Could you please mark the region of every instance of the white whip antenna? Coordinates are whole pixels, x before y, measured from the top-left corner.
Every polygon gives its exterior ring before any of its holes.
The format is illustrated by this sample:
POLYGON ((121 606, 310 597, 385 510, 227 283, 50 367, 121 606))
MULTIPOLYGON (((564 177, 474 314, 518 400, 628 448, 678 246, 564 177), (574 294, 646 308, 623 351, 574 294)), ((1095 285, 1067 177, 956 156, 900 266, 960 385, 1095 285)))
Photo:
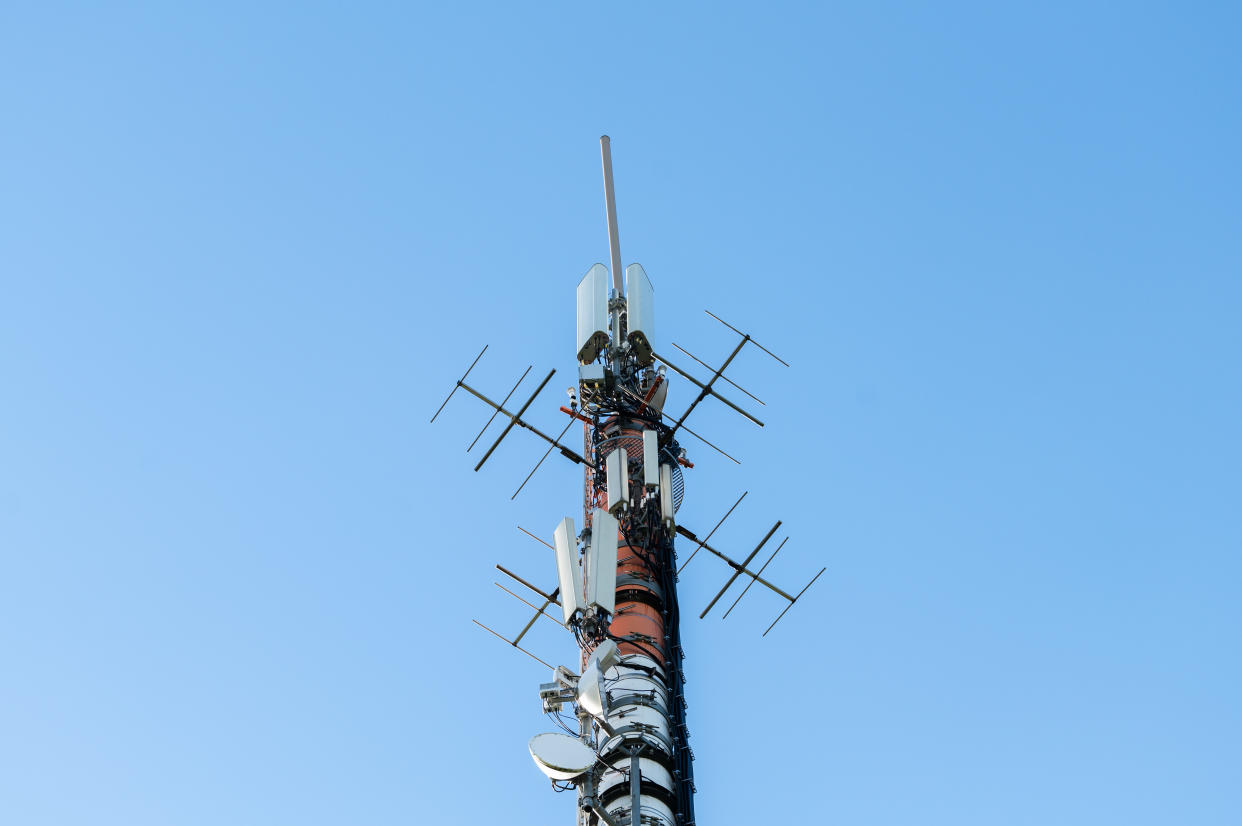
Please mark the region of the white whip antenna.
POLYGON ((606 206, 607 225, 608 229, 613 287, 620 298, 624 295, 624 289, 621 260, 611 153, 609 136, 605 135, 600 138, 606 206))

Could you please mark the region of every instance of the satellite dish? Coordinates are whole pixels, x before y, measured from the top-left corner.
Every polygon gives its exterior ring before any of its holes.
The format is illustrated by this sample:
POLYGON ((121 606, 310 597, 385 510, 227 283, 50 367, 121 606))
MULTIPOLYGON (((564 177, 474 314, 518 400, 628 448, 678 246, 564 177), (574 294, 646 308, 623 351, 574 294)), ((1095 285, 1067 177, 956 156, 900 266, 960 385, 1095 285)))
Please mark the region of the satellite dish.
POLYGON ((532 757, 539 770, 552 780, 570 780, 584 773, 592 767, 596 760, 596 754, 592 749, 577 739, 568 735, 556 733, 542 733, 530 738, 529 749, 532 757))

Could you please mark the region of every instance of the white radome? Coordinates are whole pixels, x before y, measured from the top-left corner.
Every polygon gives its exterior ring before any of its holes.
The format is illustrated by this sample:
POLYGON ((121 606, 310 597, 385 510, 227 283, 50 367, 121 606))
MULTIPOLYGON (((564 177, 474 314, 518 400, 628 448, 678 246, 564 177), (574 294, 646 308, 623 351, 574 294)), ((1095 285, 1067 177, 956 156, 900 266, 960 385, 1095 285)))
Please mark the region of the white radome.
POLYGON ((596 755, 592 749, 577 739, 566 734, 552 733, 541 733, 531 738, 529 748, 532 758, 539 770, 552 780, 570 780, 584 773, 591 768, 596 759, 596 755))

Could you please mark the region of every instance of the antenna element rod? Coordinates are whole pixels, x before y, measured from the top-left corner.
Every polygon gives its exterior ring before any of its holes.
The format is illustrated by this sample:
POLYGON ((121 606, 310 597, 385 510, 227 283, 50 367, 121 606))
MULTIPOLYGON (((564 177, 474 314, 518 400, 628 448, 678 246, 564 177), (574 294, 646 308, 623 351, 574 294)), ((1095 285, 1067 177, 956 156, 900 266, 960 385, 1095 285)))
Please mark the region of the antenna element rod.
POLYGON ((619 297, 624 295, 623 281, 616 208, 611 154, 609 137, 605 135, 600 138, 609 240, 613 286, 619 297))

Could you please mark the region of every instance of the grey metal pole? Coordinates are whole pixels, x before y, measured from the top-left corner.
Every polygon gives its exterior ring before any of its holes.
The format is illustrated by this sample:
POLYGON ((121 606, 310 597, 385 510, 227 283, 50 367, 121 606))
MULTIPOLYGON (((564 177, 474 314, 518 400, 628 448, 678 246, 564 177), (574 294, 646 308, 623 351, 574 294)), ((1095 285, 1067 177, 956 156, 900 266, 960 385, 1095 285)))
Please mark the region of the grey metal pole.
POLYGON ((630 826, 639 826, 641 805, 640 794, 641 775, 640 770, 640 747, 635 747, 632 752, 630 785, 631 811, 630 826))
POLYGON ((623 280, 615 199, 611 153, 609 136, 605 135, 600 137, 606 204, 606 209, 610 248, 613 286, 619 296, 624 295, 623 280))

